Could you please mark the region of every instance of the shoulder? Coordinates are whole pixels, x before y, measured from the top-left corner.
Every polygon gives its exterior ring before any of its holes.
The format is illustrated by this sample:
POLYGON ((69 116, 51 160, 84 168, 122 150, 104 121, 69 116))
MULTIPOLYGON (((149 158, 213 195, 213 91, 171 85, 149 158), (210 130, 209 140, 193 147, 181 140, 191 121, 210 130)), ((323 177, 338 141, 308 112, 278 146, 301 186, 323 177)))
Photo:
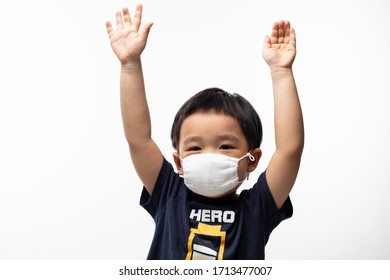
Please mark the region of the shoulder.
POLYGON ((144 207, 153 217, 158 209, 164 207, 167 201, 172 198, 177 196, 186 189, 184 183, 183 179, 175 172, 173 167, 171 163, 164 158, 151 196, 147 191, 145 187, 143 188, 140 201, 140 206, 144 207))
POLYGON ((253 187, 247 190, 243 190, 240 194, 241 199, 246 200, 250 206, 253 207, 254 211, 262 215, 263 218, 274 219, 276 216, 279 219, 283 220, 291 217, 293 213, 293 209, 290 197, 288 197, 282 207, 278 209, 272 194, 267 180, 266 171, 262 172, 257 181, 253 186, 253 187))

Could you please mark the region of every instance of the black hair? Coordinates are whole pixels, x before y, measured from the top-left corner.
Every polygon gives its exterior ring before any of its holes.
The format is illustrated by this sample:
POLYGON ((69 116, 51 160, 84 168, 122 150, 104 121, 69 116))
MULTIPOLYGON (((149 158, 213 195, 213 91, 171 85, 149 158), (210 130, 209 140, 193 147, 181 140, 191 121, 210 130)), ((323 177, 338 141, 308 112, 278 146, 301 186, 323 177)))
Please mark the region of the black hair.
POLYGON ((197 112, 214 110, 218 113, 222 113, 231 116, 237 120, 247 140, 250 150, 260 147, 262 139, 262 126, 260 118, 258 114, 251 104, 243 97, 237 93, 231 94, 219 88, 208 88, 194 95, 184 103, 177 113, 174 119, 171 132, 172 147, 179 151, 179 142, 181 127, 184 120, 190 115, 197 112))

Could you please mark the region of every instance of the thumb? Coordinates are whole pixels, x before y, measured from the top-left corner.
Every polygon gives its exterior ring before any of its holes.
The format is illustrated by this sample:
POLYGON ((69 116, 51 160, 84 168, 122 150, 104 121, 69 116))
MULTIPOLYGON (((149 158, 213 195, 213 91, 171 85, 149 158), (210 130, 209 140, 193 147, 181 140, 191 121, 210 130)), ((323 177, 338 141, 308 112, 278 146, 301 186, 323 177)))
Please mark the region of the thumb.
POLYGON ((146 42, 147 41, 150 30, 153 24, 153 22, 148 22, 142 29, 140 33, 140 38, 141 40, 146 42))
POLYGON ((263 42, 263 49, 270 48, 271 48, 272 44, 271 46, 271 38, 267 35, 266 34, 263 42))

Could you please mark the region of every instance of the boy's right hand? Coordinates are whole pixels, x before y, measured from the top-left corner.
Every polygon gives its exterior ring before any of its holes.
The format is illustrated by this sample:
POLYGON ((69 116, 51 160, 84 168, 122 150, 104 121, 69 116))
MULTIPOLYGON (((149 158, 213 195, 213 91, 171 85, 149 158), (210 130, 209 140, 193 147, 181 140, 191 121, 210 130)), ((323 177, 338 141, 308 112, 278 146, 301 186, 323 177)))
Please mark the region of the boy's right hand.
POLYGON ((116 11, 116 32, 113 28, 109 20, 106 21, 106 26, 112 48, 114 52, 122 64, 139 61, 141 54, 145 48, 149 32, 153 23, 149 21, 140 31, 140 27, 142 16, 142 5, 138 3, 133 21, 131 19, 128 8, 124 8, 120 11, 116 11))

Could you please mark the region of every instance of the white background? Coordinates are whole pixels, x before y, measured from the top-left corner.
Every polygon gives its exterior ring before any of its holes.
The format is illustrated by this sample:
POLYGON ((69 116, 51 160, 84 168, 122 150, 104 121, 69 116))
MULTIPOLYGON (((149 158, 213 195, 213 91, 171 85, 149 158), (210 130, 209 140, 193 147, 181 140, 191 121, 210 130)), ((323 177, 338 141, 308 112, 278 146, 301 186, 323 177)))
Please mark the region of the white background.
MULTIPOLYGON (((273 105, 269 70, 261 57, 262 42, 275 20, 289 19, 297 33, 298 53, 293 67, 305 118, 306 142, 300 173, 291 195, 294 207, 294 216, 280 225, 272 234, 266 249, 267 259, 390 259, 390 157, 389 143, 390 99, 389 4, 386 0, 356 1, 295 1, 215 0, 179 1, 144 0, 144 20, 154 22, 143 58, 145 79, 153 125, 153 136, 167 158, 171 161, 170 127, 176 111, 190 96, 207 87, 216 86, 245 96, 259 112, 264 126, 263 157, 259 167, 245 187, 249 187, 265 168, 273 150, 273 105)), ((105 28, 106 19, 114 20, 115 10, 127 5, 133 13, 137 2, 77 0, 59 1, 35 0, 1 1, 0 13, 0 259, 145 259, 151 242, 154 226, 153 220, 138 204, 142 185, 133 170, 122 128, 119 106, 119 63, 111 50, 105 28)))

